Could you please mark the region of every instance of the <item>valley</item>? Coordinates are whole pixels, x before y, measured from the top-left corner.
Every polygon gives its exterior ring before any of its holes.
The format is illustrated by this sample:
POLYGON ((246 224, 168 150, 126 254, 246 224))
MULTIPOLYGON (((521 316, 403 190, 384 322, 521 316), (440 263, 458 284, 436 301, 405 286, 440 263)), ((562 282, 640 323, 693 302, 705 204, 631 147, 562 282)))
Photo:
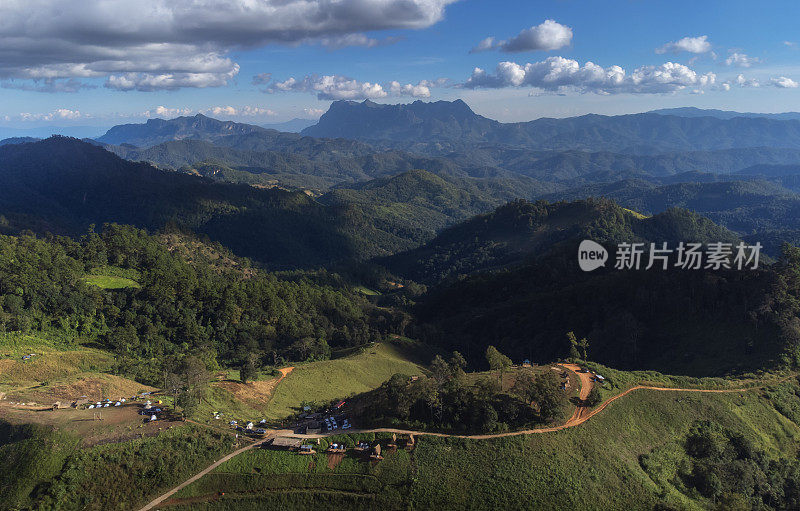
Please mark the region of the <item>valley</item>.
POLYGON ((794 246, 798 153, 793 119, 724 118, 655 113, 504 124, 476 115, 464 102, 399 105, 341 102, 299 135, 200 115, 117 127, 95 141, 60 138, 10 140, 0 146, 0 468, 2 508, 15 509, 462 509, 509 508, 558 509, 713 509, 718 501, 789 510, 798 501, 800 433, 800 328, 800 250, 794 246), (622 243, 763 243, 762 265, 744 272, 730 265, 685 271, 670 258, 667 270, 618 270, 612 265, 622 243), (578 244, 587 238, 608 249, 610 265, 585 273, 575 264, 578 244), (698 133, 712 128, 732 136, 702 139, 698 133), (369 120, 370 132, 361 133, 351 119, 369 120))

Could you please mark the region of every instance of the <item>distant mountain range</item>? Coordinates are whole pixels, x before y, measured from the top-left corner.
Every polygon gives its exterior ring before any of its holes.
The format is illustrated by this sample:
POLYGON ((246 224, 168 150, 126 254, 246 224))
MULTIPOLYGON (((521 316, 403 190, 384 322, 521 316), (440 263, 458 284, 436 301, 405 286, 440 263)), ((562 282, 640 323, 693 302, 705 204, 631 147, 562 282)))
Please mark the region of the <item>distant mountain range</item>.
POLYGON ((200 114, 193 116, 178 117, 170 120, 150 119, 145 124, 128 124, 115 126, 109 130, 102 136, 96 139, 100 143, 117 145, 127 144, 139 147, 148 147, 165 142, 188 139, 212 141, 221 137, 232 135, 241 135, 269 131, 266 129, 258 126, 228 121, 220 121, 200 114))
POLYGON ((284 132, 291 132, 298 133, 306 128, 316 124, 318 120, 309 119, 295 118, 281 123, 261 124, 262 127, 284 132))
POLYGON ((714 109, 701 109, 694 107, 681 107, 677 108, 660 109, 647 112, 663 115, 670 115, 684 117, 714 117, 720 119, 731 119, 737 117, 760 118, 765 118, 777 120, 800 120, 800 112, 770 113, 739 112, 714 109))
MULTIPOLYGON (((462 101, 394 105, 335 101, 319 122, 297 134, 198 115, 116 126, 96 140, 85 140, 130 161, 148 162, 160 168, 210 178, 203 186, 212 186, 214 181, 277 189, 273 193, 306 190, 313 196, 309 217, 319 219, 322 211, 358 211, 350 220, 366 221, 371 232, 367 239, 348 222, 337 226, 354 249, 328 249, 334 260, 348 252, 362 258, 409 248, 465 217, 490 210, 504 201, 516 199, 575 200, 591 196, 607 196, 634 210, 653 215, 674 206, 690 208, 743 235, 769 235, 773 254, 781 239, 800 240, 800 132, 800 121, 726 112, 677 109, 622 116, 590 115, 564 119, 540 119, 524 123, 501 123, 476 114, 462 101)), ((70 229, 87 222, 120 221, 156 228, 177 217, 192 229, 226 238, 224 233, 196 219, 208 214, 183 205, 178 213, 152 212, 148 218, 129 212, 95 216, 73 211, 61 215, 74 221, 70 229)), ((29 137, 0 141, 4 148, 33 145, 35 156, 55 143, 29 137)), ((239 192, 232 198, 205 201, 258 216, 239 192)), ((237 240, 239 253, 274 262, 274 255, 237 240)), ((162 189, 175 189, 166 172, 158 174, 162 189)), ((98 168, 121 166, 121 160, 96 161, 98 168)), ((55 195, 41 204, 55 207, 59 200, 55 195)), ((39 200, 27 192, 20 195, 34 202, 39 200)), ((16 211, 21 215, 27 206, 23 200, 16 211)), ((47 222, 59 222, 55 210, 47 222)), ((214 212, 213 224, 224 223, 214 212)), ((113 187, 126 180, 118 176, 113 187)), ((7 190, 7 200, 17 199, 7 190)), ((104 180, 92 173, 91 180, 104 180)))
POLYGON ((459 150, 474 144, 490 144, 538 150, 554 150, 605 151, 636 154, 656 154, 665 152, 704 151, 751 147, 800 148, 800 120, 777 120, 760 117, 735 117, 728 119, 709 117, 683 117, 653 113, 613 116, 590 115, 561 119, 544 118, 522 123, 500 123, 476 114, 461 100, 426 103, 419 101, 410 104, 380 105, 370 101, 360 103, 349 101, 335 101, 316 125, 303 130, 302 134, 318 137, 342 137, 374 142, 398 143, 431 153, 459 150))
POLYGON ((110 128, 99 126, 43 126, 32 128, 22 128, 0 127, 0 139, 20 137, 24 138, 28 137, 33 138, 45 138, 55 134, 58 135, 80 138, 88 138, 97 137, 106 132, 110 128))

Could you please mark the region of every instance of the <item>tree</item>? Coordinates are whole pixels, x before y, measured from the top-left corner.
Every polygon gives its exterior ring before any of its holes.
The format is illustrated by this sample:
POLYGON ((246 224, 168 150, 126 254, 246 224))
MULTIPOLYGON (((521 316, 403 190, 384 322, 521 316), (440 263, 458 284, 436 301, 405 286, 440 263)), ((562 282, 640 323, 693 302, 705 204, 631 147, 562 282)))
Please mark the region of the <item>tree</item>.
POLYGON ((257 375, 257 369, 255 361, 255 355, 251 353, 246 355, 242 364, 240 368, 240 380, 242 383, 246 383, 249 381, 255 380, 257 375))
POLYGON ((560 388, 560 382, 558 376, 551 371, 548 371, 536 376, 531 393, 532 400, 538 405, 540 417, 545 421, 551 421, 560 418, 564 410, 564 406, 568 401, 565 393, 560 388))
POLYGON ((436 355, 433 360, 430 367, 434 378, 437 382, 440 385, 447 381, 451 373, 450 367, 444 359, 440 355, 436 355))
POLYGON ((520 397, 525 402, 530 404, 533 399, 535 391, 535 378, 531 372, 526 371, 518 375, 511 390, 512 393, 520 397))
POLYGON ((467 366, 467 362, 465 358, 457 351, 453 351, 452 355, 449 362, 451 374, 455 379, 463 375, 467 366))
POLYGON ((573 359, 577 359, 581 358, 579 348, 583 351, 583 361, 586 362, 588 358, 587 352, 589 344, 589 340, 585 337, 578 340, 574 332, 571 331, 567 333, 567 339, 570 346, 569 356, 573 359))
POLYGON ((566 334, 569 345, 569 358, 576 360, 580 358, 580 354, 578 350, 578 341, 573 331, 571 331, 566 334))
POLYGON ((590 407, 594 407, 601 403, 602 397, 598 387, 597 386, 593 386, 587 397, 586 401, 586 405, 590 407))
POLYGON ((499 377, 502 386, 502 380, 503 372, 512 365, 511 359, 500 352, 494 346, 490 345, 486 351, 486 359, 492 371, 499 371, 499 377))
POLYGON ((582 351, 584 363, 588 361, 588 356, 587 351, 589 346, 589 342, 587 338, 583 336, 578 342, 578 344, 582 351))
POLYGON ((185 412, 190 415, 192 414, 203 398, 211 376, 202 360, 197 357, 192 355, 184 358, 180 366, 179 373, 185 384, 184 391, 178 399, 185 412))

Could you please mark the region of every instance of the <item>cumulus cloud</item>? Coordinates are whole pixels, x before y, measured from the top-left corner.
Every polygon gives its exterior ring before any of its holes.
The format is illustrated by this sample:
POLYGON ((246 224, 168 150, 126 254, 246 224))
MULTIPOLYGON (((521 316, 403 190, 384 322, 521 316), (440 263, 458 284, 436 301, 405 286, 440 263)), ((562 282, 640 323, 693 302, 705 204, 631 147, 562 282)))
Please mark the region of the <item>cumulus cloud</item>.
POLYGON ((252 117, 273 116, 278 115, 274 110, 253 106, 234 107, 230 106, 215 106, 204 111, 210 115, 215 116, 242 117, 252 117))
POLYGON ((80 113, 78 110, 72 110, 63 108, 59 108, 51 112, 34 114, 30 113, 20 113, 19 116, 20 120, 25 121, 42 121, 65 120, 74 120, 86 117, 89 117, 80 113))
POLYGON ((430 97, 430 88, 440 86, 444 84, 443 78, 433 82, 427 80, 423 80, 416 84, 403 84, 393 81, 383 84, 368 82, 363 82, 349 77, 338 75, 308 75, 299 80, 291 77, 284 81, 275 82, 265 90, 270 93, 283 92, 308 92, 315 93, 320 100, 352 100, 379 99, 391 95, 395 96, 430 97))
POLYGON ((189 108, 173 108, 162 106, 159 106, 145 111, 135 115, 137 117, 145 117, 149 118, 154 117, 167 118, 171 118, 179 116, 185 116, 190 114, 194 111, 189 108))
POLYGON ((311 118, 317 118, 321 116, 321 115, 325 113, 325 110, 321 109, 313 108, 303 108, 303 113, 307 116, 311 118))
POLYGON ((797 81, 787 77, 781 76, 782 77, 774 78, 770 79, 770 84, 776 87, 781 88, 798 88, 799 85, 797 81))
POLYGON ((574 60, 561 57, 550 57, 542 61, 523 65, 512 62, 500 62, 492 74, 480 68, 475 68, 470 78, 460 86, 471 89, 480 88, 529 87, 552 92, 561 92, 571 90, 604 94, 623 93, 664 93, 673 92, 689 88, 697 90, 714 85, 716 81, 716 75, 712 73, 699 74, 685 65, 670 62, 657 66, 641 66, 629 74, 621 67, 616 65, 605 68, 589 61, 582 65, 574 60))
POLYGON ((326 39, 335 44, 364 41, 359 34, 371 31, 427 28, 442 19, 446 6, 456 0, 150 0, 84 0, 67 8, 61 0, 3 0, 0 4, 0 78, 9 79, 107 78, 106 86, 116 89, 144 91, 185 87, 212 87, 226 84, 237 74, 239 66, 226 55, 236 49, 257 47, 269 44, 293 44, 326 39))
POLYGON ((488 37, 479 42, 469 53, 473 53, 491 50, 498 50, 511 53, 544 50, 554 50, 562 48, 571 44, 573 34, 572 29, 551 19, 547 19, 543 23, 523 30, 517 35, 507 40, 498 41, 493 37, 488 37))
POLYGON ((779 88, 798 88, 800 83, 790 78, 783 76, 772 78, 762 83, 759 79, 753 78, 746 78, 743 74, 739 74, 734 80, 729 80, 723 83, 723 85, 727 84, 729 87, 735 85, 742 88, 758 88, 764 86, 769 86, 779 88))
POLYGON ((706 53, 711 50, 711 44, 707 39, 707 35, 692 37, 685 37, 677 41, 669 42, 663 45, 655 50, 657 54, 687 52, 697 54, 706 53))
POLYGON ((758 79, 750 79, 746 78, 743 74, 738 74, 735 80, 726 82, 732 85, 736 85, 743 88, 757 88, 761 85, 758 79))
POLYGON ((198 88, 217 87, 226 85, 239 71, 239 64, 234 64, 228 72, 176 73, 164 73, 160 74, 142 73, 126 73, 122 75, 110 75, 104 84, 105 88, 127 91, 135 90, 147 92, 158 90, 174 90, 186 87, 198 88))
POLYGON ((731 66, 750 68, 753 64, 758 63, 760 59, 755 57, 751 57, 747 55, 742 53, 734 52, 725 61, 726 65, 731 66))

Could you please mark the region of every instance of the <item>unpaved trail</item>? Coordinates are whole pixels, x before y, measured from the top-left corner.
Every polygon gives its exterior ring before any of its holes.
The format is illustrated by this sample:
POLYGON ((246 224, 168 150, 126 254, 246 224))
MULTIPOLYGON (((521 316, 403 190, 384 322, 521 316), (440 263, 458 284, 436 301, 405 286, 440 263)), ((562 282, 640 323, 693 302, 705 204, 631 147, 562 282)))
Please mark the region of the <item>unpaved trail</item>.
POLYGON ((281 375, 275 383, 276 385, 281 381, 289 374, 293 371, 295 367, 291 366, 292 367, 288 367, 279 369, 281 373, 281 375))
MULTIPOLYGON (((156 498, 138 511, 147 511, 157 508, 157 506, 188 485, 198 480, 222 464, 244 452, 252 449, 263 444, 274 437, 279 431, 271 431, 265 438, 245 446, 227 455, 200 472, 174 488, 156 498)), ((281 375, 275 382, 275 386, 294 370, 294 366, 279 369, 281 375)), ((186 422, 191 422, 202 426, 213 427, 190 420, 186 422)))
MULTIPOLYGON (((599 413, 615 401, 637 390, 648 390, 670 392, 728 393, 744 392, 757 389, 761 387, 722 389, 674 388, 639 385, 632 387, 621 393, 608 399, 596 407, 591 408, 583 404, 591 391, 593 383, 591 373, 582 373, 579 366, 575 364, 559 364, 563 367, 575 373, 580 380, 581 384, 579 395, 580 402, 571 417, 564 423, 556 426, 490 434, 466 435, 384 428, 350 430, 346 433, 384 433, 407 434, 480 440, 534 434, 548 433, 562 430, 580 425, 599 413)), ((297 435, 288 430, 282 430, 278 434, 302 438, 316 438, 336 435, 345 433, 341 431, 328 432, 315 435, 297 435)))
POLYGON ((205 469, 169 491, 156 498, 138 511, 148 511, 155 508, 164 501, 185 487, 201 478, 222 464, 236 456, 244 452, 254 448, 262 444, 271 439, 275 435, 270 435, 265 438, 241 448, 229 454, 215 462, 205 469))
MULTIPOLYGON (((559 364, 563 367, 575 373, 581 382, 579 397, 580 401, 571 417, 563 424, 557 426, 516 431, 503 433, 471 435, 459 435, 444 433, 386 428, 362 429, 353 429, 346 432, 347 434, 358 433, 386 433, 405 434, 470 439, 478 440, 554 432, 577 426, 585 422, 602 411, 612 403, 636 390, 648 390, 666 392, 732 393, 749 391, 761 388, 760 386, 745 388, 721 389, 674 388, 638 385, 630 388, 623 392, 605 401, 593 409, 583 404, 591 391, 593 385, 591 373, 580 372, 580 367, 575 364, 559 364)), ((294 434, 293 430, 272 430, 268 437, 231 453, 175 488, 155 499, 139 511, 149 511, 183 488, 196 481, 223 463, 240 454, 259 445, 276 436, 289 436, 297 438, 311 439, 344 434, 344 431, 335 431, 313 435, 294 434)), ((295 368, 289 367, 280 370, 282 374, 280 381, 295 368)))

